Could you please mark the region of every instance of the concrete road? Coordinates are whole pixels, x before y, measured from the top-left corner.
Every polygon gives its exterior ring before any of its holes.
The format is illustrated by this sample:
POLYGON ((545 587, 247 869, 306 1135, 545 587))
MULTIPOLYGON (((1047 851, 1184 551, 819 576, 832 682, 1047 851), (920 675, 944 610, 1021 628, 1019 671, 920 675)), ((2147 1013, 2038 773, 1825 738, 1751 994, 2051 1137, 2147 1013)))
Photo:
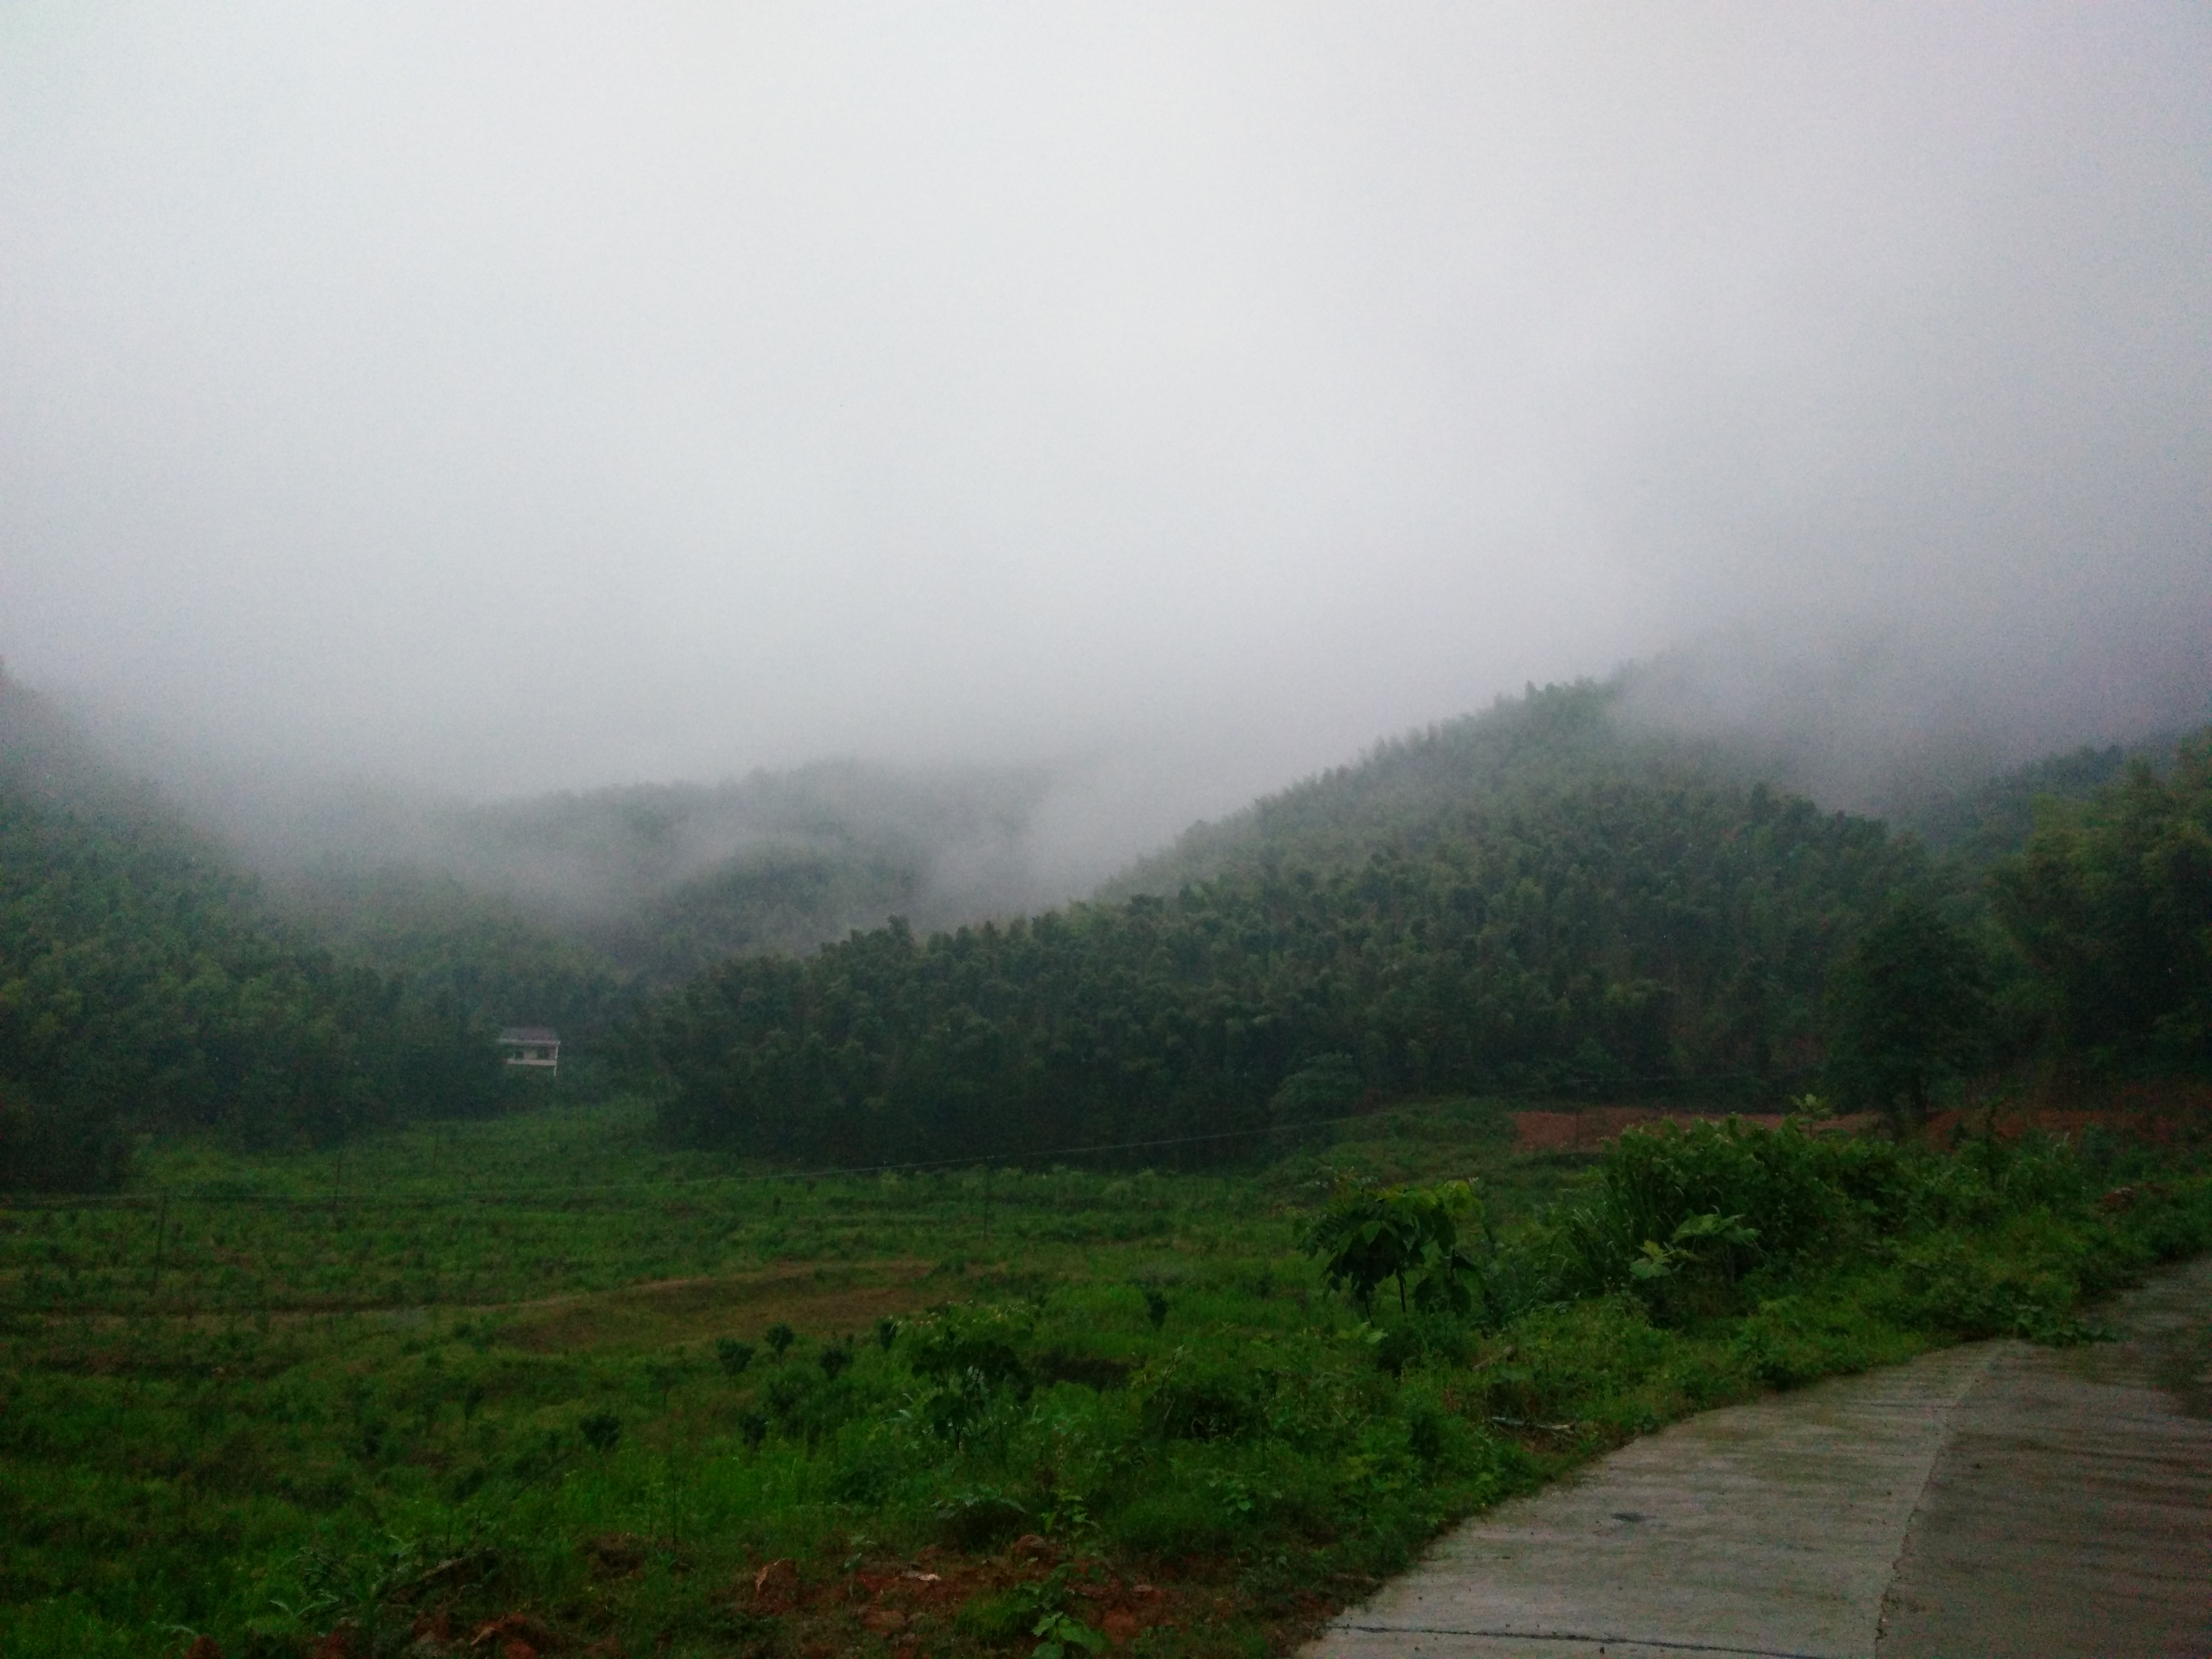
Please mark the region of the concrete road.
POLYGON ((1420 1566, 1341 1617, 1305 1652, 1315 1658, 1684 1659, 1697 1654, 1791 1656, 1795 1659, 1965 1659, 1966 1656, 2212 1655, 2212 1258, 2161 1278, 2107 1312, 2123 1341, 2064 1352, 1991 1342, 1929 1355, 1906 1365, 1705 1414, 1622 1449, 1570 1480, 1497 1509, 1442 1540, 1420 1566))

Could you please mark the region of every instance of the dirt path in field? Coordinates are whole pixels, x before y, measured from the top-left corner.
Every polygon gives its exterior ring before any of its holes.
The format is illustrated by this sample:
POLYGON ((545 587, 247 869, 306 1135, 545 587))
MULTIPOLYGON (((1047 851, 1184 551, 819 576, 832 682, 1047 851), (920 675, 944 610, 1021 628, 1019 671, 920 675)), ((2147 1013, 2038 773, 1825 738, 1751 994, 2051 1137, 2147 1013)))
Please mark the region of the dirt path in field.
POLYGON ((1494 1510, 1443 1540, 1420 1566, 1337 1620, 1305 1653, 1325 1658, 1678 1659, 1705 1653, 1795 1659, 1964 1659, 1964 1656, 2212 1655, 2212 1257, 2160 1278, 2106 1312, 2123 1340, 2064 1352, 1990 1342, 1929 1355, 1906 1365, 1704 1415, 1622 1449, 1569 1481, 1494 1510))
POLYGON ((929 1283, 932 1268, 926 1261, 896 1260, 769 1268, 750 1273, 646 1282, 604 1291, 572 1294, 489 1310, 505 1317, 504 1338, 525 1347, 566 1351, 628 1344, 660 1345, 722 1334, 756 1338, 771 1323, 785 1322, 805 1335, 825 1335, 864 1330, 885 1315, 906 1315, 947 1295, 947 1286, 929 1283))

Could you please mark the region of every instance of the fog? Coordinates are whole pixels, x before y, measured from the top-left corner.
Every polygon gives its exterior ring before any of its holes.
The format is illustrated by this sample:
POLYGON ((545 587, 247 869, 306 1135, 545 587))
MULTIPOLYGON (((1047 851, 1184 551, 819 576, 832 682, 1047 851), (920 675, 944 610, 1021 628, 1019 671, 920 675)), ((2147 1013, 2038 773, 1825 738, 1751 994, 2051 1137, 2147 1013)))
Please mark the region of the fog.
POLYGON ((12 6, 0 24, 0 645, 12 673, 130 732, 172 784, 239 814, 284 779, 477 799, 851 758, 908 766, 1052 768, 1034 835, 1068 884, 1372 740, 1538 683, 1662 659, 1672 718, 1814 738, 1838 790, 1869 787, 1854 744, 1993 758, 2207 719, 2212 625, 2212 15, 2200 7, 420 6, 12 6))

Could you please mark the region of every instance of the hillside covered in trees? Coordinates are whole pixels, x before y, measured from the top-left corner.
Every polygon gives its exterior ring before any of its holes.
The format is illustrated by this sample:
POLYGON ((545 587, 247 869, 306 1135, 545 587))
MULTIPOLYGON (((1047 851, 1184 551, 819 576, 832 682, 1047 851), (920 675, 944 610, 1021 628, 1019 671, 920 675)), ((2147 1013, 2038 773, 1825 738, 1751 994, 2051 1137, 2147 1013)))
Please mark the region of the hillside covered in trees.
POLYGON ((666 1120, 678 1135, 817 1158, 930 1157, 977 1145, 1032 1148, 1243 1132, 1346 1110, 1365 1097, 1477 1089, 1641 1088, 1757 1097, 1818 1062, 1825 969, 1859 921, 1895 889, 1926 879, 1925 860, 1874 823, 1832 815, 1734 778, 1713 757, 1668 740, 1623 736, 1601 687, 1552 688, 1371 755, 1192 834, 1088 906, 923 940, 896 927, 829 947, 807 962, 731 962, 657 1006, 638 1029, 635 1065, 667 1091, 666 1120))
POLYGON ((476 857, 507 843, 522 874, 501 885, 410 865, 327 860, 267 883, 106 764, 38 697, 0 681, 0 1186, 96 1186, 116 1179, 136 1133, 212 1129, 242 1143, 328 1143, 375 1124, 494 1109, 509 1089, 490 1039, 501 1023, 550 1023, 617 1064, 610 1082, 652 1095, 670 1137, 768 1157, 847 1164, 1176 1140, 1233 1155, 1260 1134, 1397 1098, 1478 1091, 1771 1103, 1810 1088, 1914 1109, 1977 1066, 2040 1054, 2093 1066, 2202 1065, 2212 1010, 2212 744, 2203 734, 2164 748, 2166 763, 2094 750, 2038 764, 1952 802, 1939 846, 1772 789, 1723 749, 1620 720, 1618 685, 1554 686, 1399 741, 1189 833, 1084 904, 932 933, 898 920, 802 953, 830 923, 952 884, 946 854, 970 833, 969 887, 1001 865, 1025 799, 947 783, 901 830, 882 779, 833 772, 690 792, 623 792, 489 810, 476 857), (556 927, 524 889, 570 879, 603 900, 556 927))
POLYGON ((525 927, 563 944, 616 978, 652 987, 673 983, 732 954, 796 953, 902 914, 925 928, 1031 908, 1036 893, 1024 859, 1024 836, 1046 782, 1033 769, 974 767, 909 771, 839 761, 708 784, 641 784, 477 804, 345 795, 298 804, 270 824, 253 822, 249 810, 226 817, 224 830, 269 878, 273 894, 338 939, 379 947, 417 926, 422 895, 466 896, 479 927, 525 927))
POLYGON ((136 1132, 215 1128, 246 1144, 333 1141, 364 1127, 422 1115, 483 1113, 496 1106, 505 1079, 492 1036, 493 1006, 462 977, 345 963, 272 913, 258 887, 218 846, 186 826, 150 791, 117 776, 46 704, 18 685, 0 678, 0 1189, 97 1188, 119 1179, 136 1132))
POLYGON ((2201 1055, 2211 902, 2195 864, 2212 828, 2204 742, 2186 745, 2171 780, 2141 766, 2088 805, 2051 817, 2026 854, 2000 864, 1995 921, 1963 863, 1932 864, 1918 840, 1743 780, 1711 750, 1620 728, 1603 686, 1553 687, 1371 754, 1188 836, 1092 904, 927 939, 898 924, 827 947, 810 959, 732 960, 654 1005, 630 1030, 631 1076, 662 1094, 664 1124, 679 1139, 823 1161, 896 1160, 1251 1134, 1393 1097, 1450 1091, 1616 1092, 1771 1103, 1822 1078, 1838 1012, 1830 982, 1861 941, 1905 953, 1888 966, 1860 961, 1865 1030, 1899 1014, 1891 988, 1919 985, 1948 1023, 1916 1049, 1911 1006, 1902 1009, 1905 1044, 1877 1066, 1834 1067, 1830 1081, 1889 1106, 1996 1054, 2084 1042, 2090 1028, 2160 1038, 2173 1058, 2201 1055), (2146 978, 2159 951, 2178 952, 2163 982, 2146 978), (2112 989, 2117 950, 2139 977, 2112 989))

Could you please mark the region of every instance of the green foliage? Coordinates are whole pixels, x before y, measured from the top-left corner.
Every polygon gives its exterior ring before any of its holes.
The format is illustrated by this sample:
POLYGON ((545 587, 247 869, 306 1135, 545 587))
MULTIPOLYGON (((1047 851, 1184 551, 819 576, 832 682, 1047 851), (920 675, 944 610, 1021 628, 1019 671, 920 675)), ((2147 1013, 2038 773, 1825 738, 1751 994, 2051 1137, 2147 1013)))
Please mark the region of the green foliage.
POLYGON ((1950 924, 1927 901, 1907 894, 1896 898, 1859 934, 1844 957, 1831 991, 1833 1024, 1829 1069, 1846 1094, 1879 1109, 1899 1110, 1908 1123, 1924 1122, 1936 1089, 1967 1074, 1985 1054, 1990 1022, 1989 968, 1983 951, 1971 934, 1950 924))
POLYGON ((1936 855, 1978 878, 1995 864, 2020 852, 2051 811, 2088 801, 2126 777, 2131 766, 2142 763, 2162 772, 2172 767, 2179 738, 2168 733, 2131 745, 2089 746, 2033 760, 1990 779, 1971 781, 1961 790, 1933 789, 1887 813, 1893 824, 1918 835, 1936 855))
POLYGON ((1516 759, 1492 794, 1438 790, 1406 824, 1350 821, 1368 840, 1358 853, 1324 835, 1328 858, 1235 860, 1168 899, 1142 895, 921 939, 902 923, 851 937, 804 960, 732 960, 656 1002, 630 1029, 626 1052, 635 1085, 662 1097, 665 1129, 675 1142, 825 1162, 889 1162, 983 1146, 1010 1156, 1090 1144, 1213 1136, 1190 1156, 1247 1157, 1267 1134, 1391 1098, 1498 1087, 1692 1089, 1721 1085, 1755 1093, 1817 1057, 1826 967, 1850 925, 1920 869, 1920 855, 1870 822, 1820 812, 1614 734, 1601 696, 1570 688, 1485 718, 1472 730, 1514 740, 1516 759))
POLYGON ((1470 1313, 1480 1291, 1482 1264, 1461 1244, 1462 1226, 1471 1219, 1480 1224, 1481 1204, 1470 1182, 1457 1180, 1425 1189, 1378 1188, 1360 1182, 1342 1182, 1301 1239, 1306 1253, 1322 1259, 1324 1278, 1332 1288, 1346 1291, 1363 1313, 1371 1309, 1377 1289, 1386 1281, 1395 1281, 1401 1313, 1411 1304, 1428 1312, 1470 1313))
POLYGON ((1717 1251, 1729 1254, 1748 1250, 1757 1241, 1757 1230, 1743 1224, 1742 1218, 1711 1212, 1689 1218, 1677 1225, 1666 1244, 1647 1238, 1639 1248, 1641 1254, 1629 1263, 1632 1277, 1648 1285, 1695 1268, 1711 1259, 1711 1252, 1700 1252, 1699 1245, 1709 1241, 1717 1251))
POLYGON ((1197 1357, 1180 1346, 1152 1362, 1130 1381, 1131 1395, 1147 1431, 1163 1439, 1206 1442, 1232 1439, 1265 1420, 1274 1380, 1268 1371, 1209 1357, 1197 1357))
POLYGON ((1892 1178, 1899 1155, 1886 1144, 1816 1137, 1793 1122, 1771 1131, 1732 1118, 1724 1123, 1659 1124, 1626 1131, 1606 1159, 1594 1200, 1563 1207, 1555 1221, 1559 1285, 1576 1295, 1632 1291, 1656 1304, 1726 1290, 1756 1266, 1792 1261, 1811 1251, 1849 1249, 1872 1230, 1900 1218, 1910 1201, 1907 1187, 1892 1178))
POLYGON ((971 1308, 954 1307, 915 1324, 908 1348, 908 1363, 918 1376, 938 1379, 977 1378, 985 1388, 1026 1387, 1030 1378, 1021 1352, 1029 1345, 1034 1322, 1020 1311, 1000 1307, 971 1308))
POLYGON ((956 1620, 959 1632, 992 1647, 1016 1643, 1025 1636, 1042 1634, 1045 1626, 1063 1615, 1071 1572, 1062 1566, 1036 1581, 1017 1584, 976 1597, 962 1608, 956 1620))
POLYGON ((29 1098, 17 1091, 18 1086, 0 1080, 0 1192, 99 1192, 120 1187, 130 1165, 130 1146, 121 1100, 79 1098, 72 1109, 29 1098))
POLYGON ((1030 1633, 1042 1638, 1033 1650, 1031 1659, 1066 1659, 1072 1650, 1094 1654, 1104 1651, 1109 1644, 1105 1634, 1087 1626, 1064 1611, 1044 1613, 1031 1628, 1030 1633))
POLYGON ((752 1345, 726 1336, 717 1339, 715 1345, 716 1359, 726 1376, 734 1381, 745 1372, 749 1366, 754 1352, 752 1345))
POLYGON ((1028 1522, 1028 1512, 1022 1504, 995 1488, 969 1488, 952 1492, 935 1505, 943 1538, 952 1546, 973 1551, 985 1551, 1013 1538, 1028 1522))
POLYGON ((111 777, 70 730, 21 688, 0 678, 0 1189, 39 1190, 112 1185, 122 1176, 131 1138, 144 1130, 219 1127, 240 1143, 334 1142, 367 1126, 415 1116, 484 1115, 499 1107, 505 1079, 488 1021, 449 992, 343 965, 271 915, 257 890, 216 847, 185 828, 158 800, 111 777))
POLYGON ((337 960, 401 983, 414 999, 444 999, 494 1025, 545 1025, 559 1029, 564 1039, 563 1070, 573 1072, 580 1053, 589 1054, 616 1016, 635 1001, 635 988, 603 953, 559 935, 553 925, 505 895, 471 889, 453 877, 405 865, 362 866, 330 862, 288 874, 272 884, 271 904, 285 920, 311 931, 337 960))
POLYGON ((2049 810, 2024 852, 1998 866, 1992 879, 1995 912, 2035 972, 2050 1037, 2060 1048, 2089 1058, 2160 1058, 2201 1065, 2212 1052, 2212 728, 2183 741, 2170 779, 2141 763, 2080 808, 2049 810))

